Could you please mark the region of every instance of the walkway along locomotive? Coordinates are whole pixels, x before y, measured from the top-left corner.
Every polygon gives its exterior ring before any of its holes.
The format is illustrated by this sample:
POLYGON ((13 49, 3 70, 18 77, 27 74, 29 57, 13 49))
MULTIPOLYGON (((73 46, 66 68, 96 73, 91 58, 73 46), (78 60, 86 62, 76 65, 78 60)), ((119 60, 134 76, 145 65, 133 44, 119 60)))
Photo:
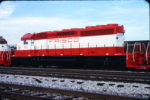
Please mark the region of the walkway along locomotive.
MULTIPOLYGON (((88 26, 84 28, 78 28, 66 29, 58 31, 49 31, 37 33, 28 33, 24 35, 21 39, 20 43, 17 44, 15 48, 10 50, 10 48, 6 41, 4 42, 0 42, 0 63, 1 65, 10 66, 62 66, 83 68, 84 67, 96 67, 100 69, 103 68, 111 69, 124 68, 146 69, 150 69, 150 42, 146 47, 143 43, 137 42, 133 44, 129 44, 124 42, 124 28, 122 25, 114 24, 108 24, 106 25, 88 26)), ((0 41, 1 41, 5 40, 1 38, 0 41)))

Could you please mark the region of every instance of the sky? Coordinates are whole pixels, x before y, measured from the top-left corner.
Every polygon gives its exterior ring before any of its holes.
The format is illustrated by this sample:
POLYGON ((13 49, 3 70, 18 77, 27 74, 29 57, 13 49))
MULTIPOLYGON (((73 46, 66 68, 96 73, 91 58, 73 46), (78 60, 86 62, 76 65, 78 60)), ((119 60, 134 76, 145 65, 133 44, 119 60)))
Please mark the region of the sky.
POLYGON ((15 44, 19 42, 21 37, 25 34, 28 33, 40 32, 45 31, 49 31, 65 29, 74 28, 83 28, 86 26, 104 25, 109 24, 115 24, 124 25, 125 31, 125 40, 131 41, 132 40, 148 40, 149 38, 149 6, 147 2, 143 0, 104 0, 100 1, 3 1, 0 5, 0 36, 2 36, 7 40, 9 44, 15 44))

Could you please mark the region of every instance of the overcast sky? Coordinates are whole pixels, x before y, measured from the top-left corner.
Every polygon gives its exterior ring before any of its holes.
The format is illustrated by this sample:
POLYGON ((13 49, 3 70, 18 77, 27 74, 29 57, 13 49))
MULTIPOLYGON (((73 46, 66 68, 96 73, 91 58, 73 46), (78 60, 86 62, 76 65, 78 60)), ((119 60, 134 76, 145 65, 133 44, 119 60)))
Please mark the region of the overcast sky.
POLYGON ((125 40, 148 40, 149 38, 149 8, 148 3, 143 0, 106 0, 102 1, 5 1, 0 4, 0 35, 1 35, 5 38, 6 38, 9 43, 14 44, 20 41, 21 36, 22 36, 27 33, 32 33, 36 32, 49 31, 65 29, 70 28, 82 28, 86 26, 98 25, 107 24, 118 23, 116 24, 124 25, 125 31, 125 40))

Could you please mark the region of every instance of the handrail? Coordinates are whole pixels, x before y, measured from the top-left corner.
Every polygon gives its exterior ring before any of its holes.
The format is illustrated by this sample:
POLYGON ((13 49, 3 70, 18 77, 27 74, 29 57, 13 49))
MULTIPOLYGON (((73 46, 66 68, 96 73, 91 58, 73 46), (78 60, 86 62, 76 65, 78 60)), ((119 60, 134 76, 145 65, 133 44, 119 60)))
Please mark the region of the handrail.
MULTIPOLYGON (((139 44, 141 45, 141 43, 139 43, 135 42, 133 49, 133 55, 132 53, 133 57, 133 61, 135 61, 135 55, 134 57, 135 49, 136 45, 140 45, 139 44)), ((142 46, 140 46, 140 47, 141 47, 142 46)))
POLYGON ((144 43, 142 43, 144 47, 144 51, 146 52, 146 48, 144 43))
POLYGON ((128 55, 129 51, 128 53, 129 49, 129 44, 127 42, 127 50, 126 51, 127 59, 128 61, 128 55))
POLYGON ((150 48, 149 49, 150 45, 150 42, 148 42, 146 52, 146 59, 148 62, 148 51, 150 48))
POLYGON ((132 53, 133 57, 133 61, 135 61, 134 52, 135 47, 137 43, 137 41, 134 45, 132 53))
POLYGON ((142 44, 140 44, 140 49, 139 47, 140 51, 139 49, 140 53, 142 50, 142 44))
MULTIPOLYGON (((0 56, 2 53, 3 52, 0 52, 0 56)), ((2 61, 1 58, 0 61, 2 61)))
POLYGON ((3 58, 4 52, 2 50, 2 61, 4 61, 3 58))
POLYGON ((8 57, 7 60, 8 62, 10 59, 10 55, 11 55, 9 51, 8 50, 7 57, 8 57))

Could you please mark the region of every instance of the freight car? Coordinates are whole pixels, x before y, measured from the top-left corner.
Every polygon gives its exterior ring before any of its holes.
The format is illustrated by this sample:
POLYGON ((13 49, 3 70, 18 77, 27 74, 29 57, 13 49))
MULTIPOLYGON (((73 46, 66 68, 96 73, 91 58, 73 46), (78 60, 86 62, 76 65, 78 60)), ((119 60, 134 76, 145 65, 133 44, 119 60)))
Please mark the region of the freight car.
MULTIPOLYGON (((150 44, 147 45, 147 50, 146 47, 143 43, 137 42, 133 43, 133 44, 125 42, 124 41, 124 29, 123 25, 113 24, 110 24, 106 25, 88 26, 84 28, 78 28, 66 29, 58 31, 49 31, 37 33, 28 33, 24 35, 21 39, 20 43, 18 43, 15 50, 11 50, 11 53, 10 57, 6 58, 12 63, 8 63, 12 66, 46 66, 44 67, 53 66, 60 66, 80 68, 89 68, 89 67, 93 68, 93 67, 101 69, 103 68, 110 69, 118 69, 129 68, 142 69, 146 69, 150 68, 149 66, 150 44)), ((4 59, 4 55, 0 57, 4 59)), ((7 50, 9 54, 10 50, 7 50)))

